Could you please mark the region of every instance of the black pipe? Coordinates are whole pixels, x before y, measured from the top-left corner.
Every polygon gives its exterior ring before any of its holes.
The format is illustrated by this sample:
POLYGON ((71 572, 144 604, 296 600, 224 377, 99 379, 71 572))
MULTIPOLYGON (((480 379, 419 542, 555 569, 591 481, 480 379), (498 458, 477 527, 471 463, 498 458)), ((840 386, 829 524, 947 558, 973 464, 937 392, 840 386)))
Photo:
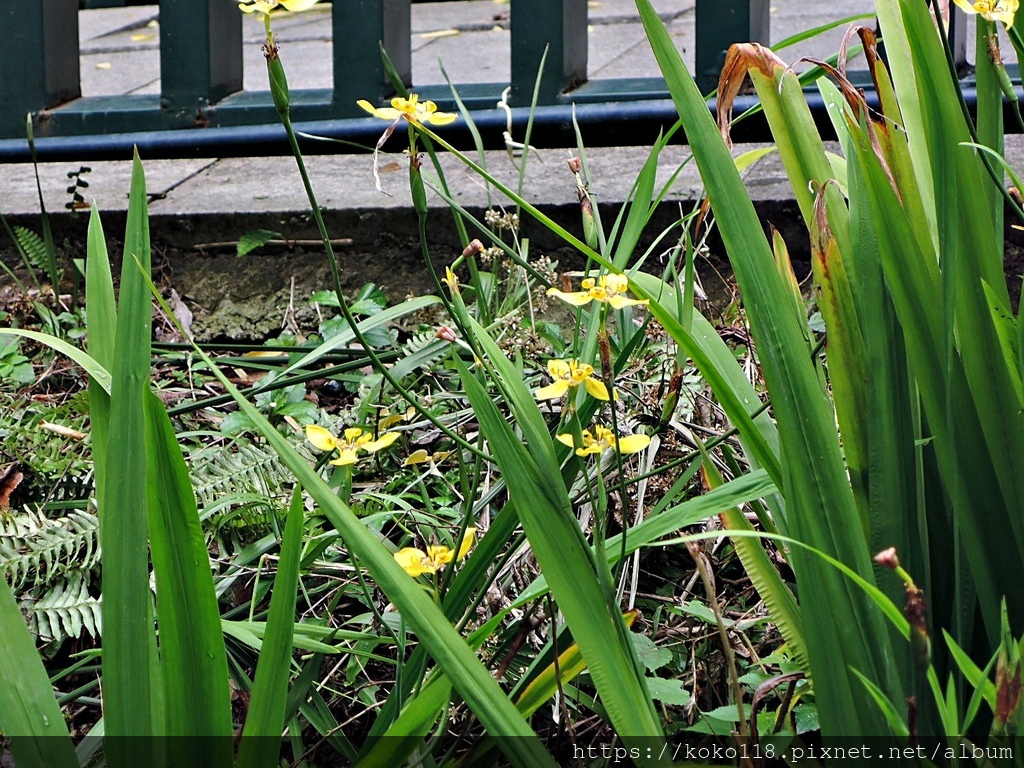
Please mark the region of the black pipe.
MULTIPOLYGON (((70 162, 131 159, 134 145, 144 159, 247 157, 291 154, 282 125, 274 124, 40 138, 35 139, 39 162, 70 162)), ((677 121, 678 115, 671 99, 576 104, 574 112, 587 146, 648 146, 677 121)), ((301 139, 302 151, 311 154, 369 152, 387 125, 375 117, 295 123, 301 133, 339 140, 346 143, 301 139)), ((576 146, 570 103, 535 108, 530 144, 539 148, 576 146)), ((487 149, 504 149, 502 133, 506 128, 506 113, 496 108, 472 113, 487 149)), ((733 124, 732 137, 736 143, 769 142, 773 140, 762 114, 758 114, 733 124)), ((823 139, 835 138, 823 99, 817 89, 806 89, 807 101, 823 139)), ((30 162, 27 140, 0 140, 0 163, 30 162)), ((442 135, 459 149, 468 150, 474 147, 466 122, 461 119, 441 129, 442 135)), ((529 117, 528 108, 513 109, 513 136, 522 139, 529 117)), ((756 95, 742 95, 736 98, 733 113, 737 116, 758 103, 756 95)), ((1007 132, 1016 132, 1018 124, 1007 101, 1005 109, 1007 132)), ((970 111, 974 111, 977 95, 974 87, 962 88, 970 111)), ((869 89, 865 94, 870 108, 878 109, 878 95, 869 89)), ((397 130, 388 148, 400 149, 405 137, 397 130)), ((686 143, 681 130, 675 136, 676 143, 686 143)), ((707 103, 714 114, 715 99, 707 103)))

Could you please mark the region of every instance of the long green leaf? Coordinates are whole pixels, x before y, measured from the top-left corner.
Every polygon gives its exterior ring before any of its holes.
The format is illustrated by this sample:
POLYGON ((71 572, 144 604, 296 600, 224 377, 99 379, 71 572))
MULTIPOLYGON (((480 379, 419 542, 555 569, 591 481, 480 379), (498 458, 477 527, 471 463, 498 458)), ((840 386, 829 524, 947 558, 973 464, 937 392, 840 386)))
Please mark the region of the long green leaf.
POLYGON ((146 454, 148 458, 149 528, 156 588, 160 654, 167 719, 165 733, 172 738, 168 742, 178 763, 222 768, 231 764, 231 711, 226 654, 209 557, 189 474, 166 409, 157 396, 150 392, 146 400, 147 419, 146 454), (219 737, 201 740, 196 737, 219 737))
POLYGON ((162 694, 151 673, 156 655, 149 583, 147 512, 147 477, 145 400, 149 389, 151 317, 150 291, 143 274, 149 275, 150 251, 144 171, 137 153, 134 160, 122 272, 111 387, 110 440, 107 452, 108 467, 117 469, 107 479, 99 506, 103 555, 102 579, 104 632, 102 672, 106 731, 110 738, 107 753, 112 768, 125 768, 152 763, 153 740, 120 738, 132 736, 150 737, 162 733, 163 725, 158 716, 162 694))
POLYGON ((18 765, 27 768, 76 768, 78 764, 70 737, 47 674, 32 637, 6 580, 0 577, 0 733, 12 737, 12 750, 18 765))
MULTIPOLYGON (((636 0, 641 18, 685 129, 742 292, 779 427, 788 534, 846 563, 864 579, 873 579, 870 557, 836 437, 835 416, 807 355, 802 329, 791 313, 778 313, 774 310, 790 301, 765 238, 756 234, 762 228, 751 201, 700 95, 674 44, 648 0, 636 0)), ((802 553, 792 552, 792 562, 797 575, 818 702, 825 728, 832 733, 883 733, 886 727, 861 685, 851 676, 850 666, 865 671, 898 701, 903 701, 891 664, 893 658, 878 609, 850 584, 802 553)))
MULTIPOLYGON (((774 493, 776 488, 764 470, 754 470, 694 498, 673 506, 629 529, 626 535, 625 556, 663 537, 700 522, 733 506, 746 503, 774 493)), ((543 573, 517 597, 511 606, 521 607, 543 596, 548 590, 548 582, 543 573)), ((623 554, 621 545, 622 533, 608 538, 605 549, 609 565, 615 565, 623 554)))
POLYGON ((105 483, 108 476, 106 454, 109 439, 110 385, 109 371, 113 364, 116 329, 116 308, 112 277, 104 233, 96 204, 91 209, 87 241, 86 274, 86 322, 88 350, 92 361, 103 367, 105 376, 90 371, 89 392, 89 405, 91 441, 96 482, 96 498, 102 498, 105 491, 105 483))
POLYGON ((0 328, 0 335, 7 335, 27 338, 45 345, 57 352, 64 355, 82 367, 100 386, 105 391, 109 391, 111 384, 111 375, 103 365, 86 353, 66 342, 49 334, 24 329, 6 328, 0 328))
POLYGON ((279 750, 273 748, 284 729, 288 685, 294 630, 295 611, 301 559, 304 512, 300 488, 295 488, 289 508, 282 541, 278 571, 275 577, 267 623, 267 631, 262 646, 237 761, 238 768, 271 768, 278 764, 279 750))

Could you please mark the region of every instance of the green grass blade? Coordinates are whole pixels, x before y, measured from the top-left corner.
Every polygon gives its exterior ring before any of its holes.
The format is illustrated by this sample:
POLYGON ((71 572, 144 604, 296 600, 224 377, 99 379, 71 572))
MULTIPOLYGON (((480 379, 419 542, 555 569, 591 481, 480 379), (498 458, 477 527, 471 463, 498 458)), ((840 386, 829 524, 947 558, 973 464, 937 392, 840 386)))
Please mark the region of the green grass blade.
POLYGON ((12 750, 18 765, 27 768, 76 768, 78 764, 63 716, 33 639, 6 580, 0 577, 0 733, 12 737, 12 750))
POLYGON ((173 738, 168 741, 178 760, 197 766, 221 767, 231 765, 231 711, 226 654, 208 552, 189 475, 172 424, 160 399, 148 392, 146 451, 149 461, 149 526, 153 566, 156 581, 160 655, 166 711, 166 734, 173 738), (194 737, 221 737, 201 741, 194 737))
POLYGON ((137 153, 134 160, 122 272, 111 389, 110 438, 107 454, 108 467, 117 469, 108 478, 99 507, 103 553, 102 583, 104 632, 102 669, 106 733, 112 738, 107 753, 112 768, 125 768, 152 763, 152 740, 120 738, 160 734, 163 728, 154 718, 160 695, 149 673, 156 651, 150 603, 147 516, 147 480, 145 399, 149 389, 151 318, 150 292, 146 280, 151 266, 145 178, 137 153))
POLYGON ((282 540, 279 565, 275 579, 267 623, 267 628, 258 662, 250 703, 236 764, 241 768, 272 768, 278 764, 279 750, 273 748, 284 729, 294 629, 295 610, 301 560, 304 514, 300 488, 295 488, 288 512, 282 540))

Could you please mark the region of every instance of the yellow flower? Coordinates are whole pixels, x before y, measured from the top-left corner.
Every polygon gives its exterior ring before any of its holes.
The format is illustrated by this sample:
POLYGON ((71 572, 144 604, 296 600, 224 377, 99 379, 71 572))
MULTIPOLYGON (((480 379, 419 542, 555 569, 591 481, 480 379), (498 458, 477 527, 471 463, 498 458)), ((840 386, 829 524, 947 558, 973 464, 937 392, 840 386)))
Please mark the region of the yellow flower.
POLYGON ((452 550, 443 545, 429 546, 425 552, 419 549, 410 547, 404 548, 393 554, 396 561, 411 577, 417 577, 425 573, 434 574, 443 567, 453 561, 460 561, 467 555, 474 542, 476 527, 468 527, 457 550, 452 550))
POLYGON ((628 298, 624 295, 628 287, 628 278, 621 274, 606 274, 600 276, 596 282, 593 278, 587 278, 582 281, 582 291, 567 293, 552 287, 547 291, 547 295, 556 297, 573 306, 582 306, 594 301, 608 304, 615 309, 621 309, 626 306, 648 304, 648 300, 640 300, 628 298))
POLYGON ((408 99, 397 97, 392 99, 390 108, 377 108, 367 100, 360 100, 356 103, 363 109, 375 117, 395 123, 403 117, 411 123, 424 125, 428 124, 445 125, 454 121, 458 115, 450 113, 438 112, 435 103, 428 100, 421 103, 417 94, 409 94, 408 99))
POLYGON ((427 463, 436 464, 442 461, 453 453, 453 451, 440 452, 440 451, 429 454, 425 449, 418 449, 409 455, 403 463, 403 466, 410 466, 418 464, 427 463))
MULTIPOLYGON (((607 449, 617 449, 621 454, 626 455, 641 451, 650 444, 650 437, 643 434, 635 434, 617 438, 611 429, 598 425, 594 427, 594 433, 585 429, 582 433, 582 446, 575 449, 575 453, 581 457, 593 454, 601 454, 607 449)), ((573 435, 568 433, 556 435, 558 441, 570 447, 575 445, 573 435)))
POLYGON ((246 13, 257 13, 268 15, 278 6, 283 7, 286 11, 297 12, 306 10, 314 5, 319 0, 247 0, 239 4, 239 8, 246 13))
POLYGON ((1012 26, 1015 14, 1019 6, 1019 0, 963 0, 953 0, 967 14, 979 14, 989 21, 1002 21, 1008 29, 1012 26))
POLYGON ((605 384, 593 376, 594 372, 593 366, 573 359, 569 360, 553 359, 548 361, 547 369, 554 383, 536 390, 535 397, 539 400, 545 400, 563 397, 569 390, 583 384, 592 397, 604 401, 609 401, 609 395, 605 384))
POLYGON ((329 463, 339 466, 352 465, 357 461, 359 451, 374 453, 388 447, 398 439, 398 434, 393 432, 383 434, 375 441, 371 433, 364 434, 362 429, 358 427, 352 427, 345 430, 341 439, 335 437, 327 429, 309 424, 306 428, 306 439, 321 451, 337 451, 340 456, 329 463))
POLYGON ((458 277, 451 268, 450 266, 445 266, 445 277, 440 280, 448 287, 450 292, 454 295, 460 293, 458 277))

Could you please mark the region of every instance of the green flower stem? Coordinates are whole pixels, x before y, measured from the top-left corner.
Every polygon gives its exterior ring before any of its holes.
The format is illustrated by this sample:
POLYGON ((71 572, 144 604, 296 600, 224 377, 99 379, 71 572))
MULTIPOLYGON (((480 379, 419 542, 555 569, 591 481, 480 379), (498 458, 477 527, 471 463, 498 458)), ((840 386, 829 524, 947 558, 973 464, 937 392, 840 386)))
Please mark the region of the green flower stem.
POLYGON ((339 485, 338 496, 345 504, 351 506, 351 500, 353 477, 353 464, 345 464, 337 467, 335 471, 339 479, 339 485))
MULTIPOLYGON (((391 386, 425 418, 462 448, 479 455, 487 461, 493 461, 490 457, 445 425, 424 407, 397 381, 381 360, 360 330, 342 290, 338 262, 319 206, 316 199, 290 117, 290 106, 286 102, 278 112, 285 130, 320 234, 329 260, 333 285, 343 315, 373 366, 391 386)), ((268 70, 272 85, 275 81, 273 71, 277 65, 284 72, 279 56, 271 48, 267 58, 268 70)), ((273 35, 268 33, 268 45, 273 45, 273 35)), ((269 31, 269 17, 266 24, 269 31)))

